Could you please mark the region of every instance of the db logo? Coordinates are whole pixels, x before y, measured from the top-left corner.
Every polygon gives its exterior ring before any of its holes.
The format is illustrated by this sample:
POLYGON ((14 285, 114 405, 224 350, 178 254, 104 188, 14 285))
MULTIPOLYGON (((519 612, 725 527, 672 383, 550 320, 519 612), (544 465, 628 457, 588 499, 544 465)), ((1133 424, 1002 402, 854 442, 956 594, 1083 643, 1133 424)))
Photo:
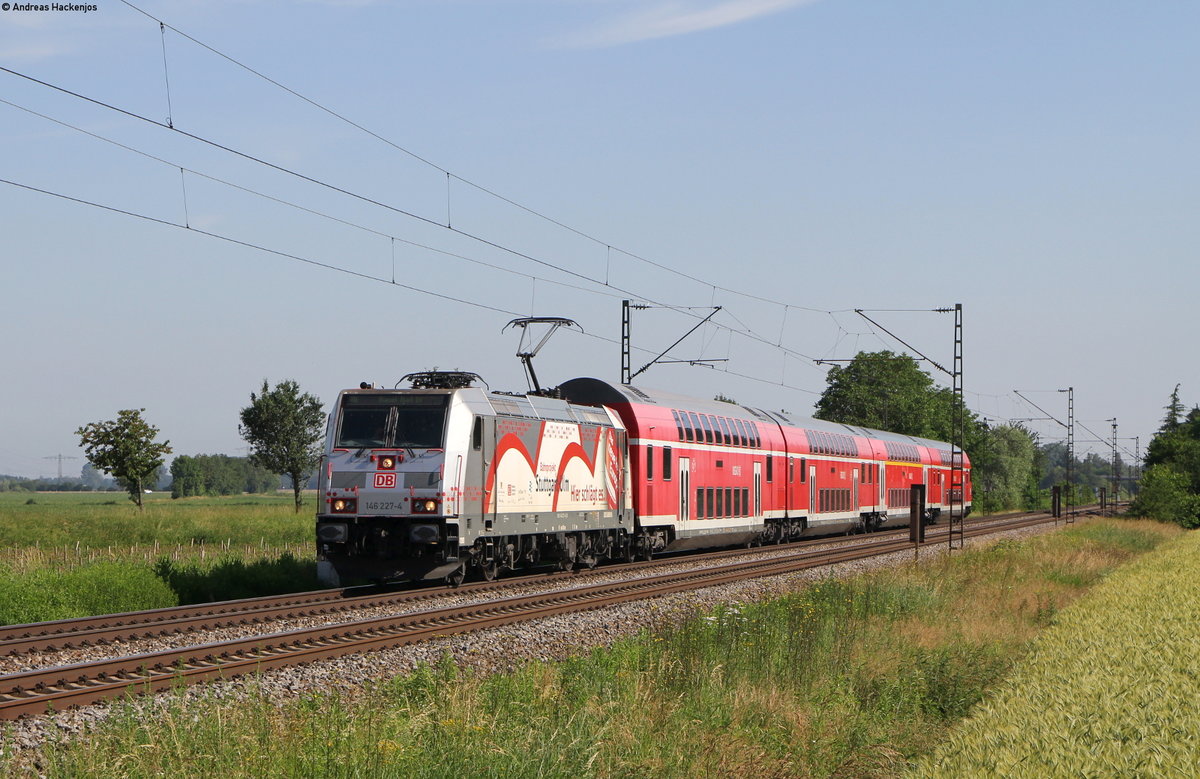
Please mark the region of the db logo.
POLYGON ((392 489, 396 487, 396 473, 375 473, 373 485, 375 489, 392 489))

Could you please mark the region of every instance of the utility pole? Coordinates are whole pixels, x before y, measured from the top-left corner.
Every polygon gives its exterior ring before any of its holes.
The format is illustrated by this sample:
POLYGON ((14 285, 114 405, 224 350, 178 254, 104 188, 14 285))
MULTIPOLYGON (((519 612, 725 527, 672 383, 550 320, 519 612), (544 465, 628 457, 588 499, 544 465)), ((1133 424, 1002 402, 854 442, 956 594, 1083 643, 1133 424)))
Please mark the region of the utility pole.
POLYGON ((1066 468, 1066 519, 1067 523, 1073 522, 1073 492, 1072 475, 1074 456, 1074 419, 1073 386, 1059 392, 1068 392, 1068 419, 1067 434, 1068 446, 1066 468))
POLYGON ((956 405, 951 446, 951 486, 949 505, 948 547, 952 550, 956 547, 954 540, 957 509, 958 548, 965 548, 965 487, 964 468, 965 446, 965 401, 963 389, 963 312, 961 302, 954 305, 955 320, 954 325, 954 346, 952 378, 954 401, 956 405))
POLYGON ((1117 417, 1110 420, 1112 424, 1111 467, 1111 477, 1113 488, 1113 503, 1114 509, 1113 513, 1115 514, 1115 506, 1119 498, 1119 473, 1117 459, 1117 434, 1118 430, 1117 417))
POLYGON ((58 460, 58 480, 62 480, 63 476, 62 463, 64 459, 78 459, 77 457, 64 455, 60 453, 56 455, 43 457, 42 459, 54 460, 58 460))

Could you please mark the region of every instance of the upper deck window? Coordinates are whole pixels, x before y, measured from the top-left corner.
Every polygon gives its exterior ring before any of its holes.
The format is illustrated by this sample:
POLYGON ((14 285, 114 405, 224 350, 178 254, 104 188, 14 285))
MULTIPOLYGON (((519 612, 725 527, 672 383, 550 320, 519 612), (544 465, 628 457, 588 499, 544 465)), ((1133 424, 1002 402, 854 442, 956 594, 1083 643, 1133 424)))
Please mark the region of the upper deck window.
POLYGON ((443 448, 445 419, 449 398, 447 394, 430 395, 387 393, 356 394, 343 395, 336 444, 340 448, 443 448))

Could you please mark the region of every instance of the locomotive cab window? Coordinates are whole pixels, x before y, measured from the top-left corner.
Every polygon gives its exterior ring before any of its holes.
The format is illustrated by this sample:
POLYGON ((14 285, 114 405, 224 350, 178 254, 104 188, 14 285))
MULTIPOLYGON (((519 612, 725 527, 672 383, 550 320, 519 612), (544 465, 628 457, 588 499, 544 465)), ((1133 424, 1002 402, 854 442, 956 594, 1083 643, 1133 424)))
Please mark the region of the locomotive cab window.
POLYGON ((445 419, 449 395, 381 394, 355 394, 343 396, 336 445, 341 448, 443 448, 445 419))

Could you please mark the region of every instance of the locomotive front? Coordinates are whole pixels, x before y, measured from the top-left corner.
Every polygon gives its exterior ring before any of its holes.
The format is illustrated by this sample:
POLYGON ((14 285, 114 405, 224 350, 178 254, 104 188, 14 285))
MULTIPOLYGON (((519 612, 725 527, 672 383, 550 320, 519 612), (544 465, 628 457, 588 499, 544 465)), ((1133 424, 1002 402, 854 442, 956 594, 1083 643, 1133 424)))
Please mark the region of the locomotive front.
MULTIPOLYGON (((320 474, 320 500, 316 524, 318 574, 323 581, 336 585, 342 579, 357 578, 373 580, 437 578, 458 566, 457 490, 445 490, 448 461, 462 467, 462 454, 447 448, 447 440, 465 440, 470 428, 470 413, 457 395, 465 390, 445 389, 384 390, 369 388, 342 391, 328 421, 325 455, 320 474), (455 419, 463 419, 464 430, 455 438, 455 419)), ((458 483, 451 472, 451 484, 458 483)))

